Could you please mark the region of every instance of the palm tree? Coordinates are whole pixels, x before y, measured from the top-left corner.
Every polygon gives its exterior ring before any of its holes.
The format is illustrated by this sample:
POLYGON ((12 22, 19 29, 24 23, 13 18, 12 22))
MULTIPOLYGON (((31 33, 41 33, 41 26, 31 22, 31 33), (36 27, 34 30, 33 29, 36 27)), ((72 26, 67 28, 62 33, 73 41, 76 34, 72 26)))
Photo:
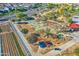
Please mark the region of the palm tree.
POLYGON ((59 7, 59 4, 48 3, 47 8, 49 8, 50 9, 59 7))

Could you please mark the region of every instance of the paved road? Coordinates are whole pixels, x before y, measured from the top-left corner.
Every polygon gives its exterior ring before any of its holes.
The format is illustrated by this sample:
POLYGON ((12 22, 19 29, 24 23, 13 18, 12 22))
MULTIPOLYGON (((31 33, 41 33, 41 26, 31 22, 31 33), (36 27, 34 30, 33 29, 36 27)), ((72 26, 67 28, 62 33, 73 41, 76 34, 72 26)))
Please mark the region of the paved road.
MULTIPOLYGON (((34 14, 38 14, 41 13, 39 12, 43 10, 40 10, 38 11, 37 9, 32 9, 27 11, 22 13, 29 15, 27 16, 32 16, 34 14)), ((10 15, 9 15, 2 17, 0 17, 0 22, 2 20, 6 20, 7 21, 9 19, 15 19, 16 17, 16 15, 14 14, 10 15)))
POLYGON ((72 38, 73 36, 73 40, 76 40, 74 41, 79 42, 79 32, 73 32, 74 33, 71 33, 72 38))
POLYGON ((14 14, 6 16, 0 18, 0 22, 2 20, 6 20, 6 21, 11 18, 15 18, 17 16, 14 14))
POLYGON ((70 41, 63 45, 62 45, 58 47, 62 50, 60 51, 53 50, 49 52, 46 54, 44 55, 54 56, 61 53, 61 52, 74 45, 76 42, 73 41, 75 40, 72 40, 70 41))

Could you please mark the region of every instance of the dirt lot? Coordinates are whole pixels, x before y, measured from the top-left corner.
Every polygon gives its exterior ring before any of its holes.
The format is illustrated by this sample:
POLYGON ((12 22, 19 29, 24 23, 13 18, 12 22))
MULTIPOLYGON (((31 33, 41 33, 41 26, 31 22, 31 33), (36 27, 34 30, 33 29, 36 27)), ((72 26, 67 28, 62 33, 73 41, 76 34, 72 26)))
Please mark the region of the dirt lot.
POLYGON ((78 51, 76 54, 76 49, 79 48, 79 43, 76 43, 76 44, 69 48, 63 52, 62 53, 61 55, 66 56, 77 56, 78 51))

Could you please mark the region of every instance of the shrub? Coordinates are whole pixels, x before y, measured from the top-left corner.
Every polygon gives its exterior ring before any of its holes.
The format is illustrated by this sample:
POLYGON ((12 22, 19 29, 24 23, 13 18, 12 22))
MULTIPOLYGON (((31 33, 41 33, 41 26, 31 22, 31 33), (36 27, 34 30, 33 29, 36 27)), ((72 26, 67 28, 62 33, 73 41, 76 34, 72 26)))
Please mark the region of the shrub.
POLYGON ((21 32, 25 34, 29 33, 28 32, 28 30, 26 29, 22 29, 21 32))

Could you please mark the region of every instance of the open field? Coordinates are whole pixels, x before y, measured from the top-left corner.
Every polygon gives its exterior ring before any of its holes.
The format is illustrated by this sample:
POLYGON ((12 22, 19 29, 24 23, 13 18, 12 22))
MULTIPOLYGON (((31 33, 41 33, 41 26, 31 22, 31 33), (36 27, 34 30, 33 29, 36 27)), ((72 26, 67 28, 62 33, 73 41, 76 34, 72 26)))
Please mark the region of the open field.
POLYGON ((78 53, 79 49, 79 43, 76 43, 76 44, 66 50, 61 53, 61 55, 66 56, 79 56, 79 51, 78 53))
POLYGON ((22 55, 20 56, 24 55, 18 42, 18 39, 14 32, 12 30, 10 26, 8 25, 10 24, 5 23, 7 24, 0 24, 0 28, 1 32, 0 34, 0 38, 1 44, 0 42, 1 46, 0 49, 1 47, 1 55, 4 56, 18 56, 22 55))
MULTIPOLYGON (((45 54, 49 52, 55 48, 56 48, 66 43, 71 40, 73 39, 69 36, 66 35, 70 35, 68 33, 64 34, 66 33, 61 33, 63 34, 63 38, 61 39, 56 38, 58 37, 53 38, 53 34, 51 34, 48 36, 46 36, 46 32, 45 32, 44 28, 46 28, 46 26, 42 27, 43 26, 40 26, 40 30, 38 31, 35 30, 39 27, 37 27, 37 28, 33 26, 34 25, 30 23, 28 24, 17 24, 18 29, 21 31, 23 29, 27 29, 28 31, 28 33, 27 34, 23 34, 25 38, 28 42, 30 41, 30 37, 33 36, 34 33, 39 33, 41 35, 37 38, 37 42, 34 43, 37 45, 35 45, 31 43, 29 43, 29 44, 32 49, 34 53, 43 54, 45 54), (53 45, 45 47, 46 48, 42 48, 37 44, 42 41, 45 42, 51 42, 53 45), (52 36, 51 37, 51 35, 52 35, 52 36)), ((40 25, 42 24, 37 23, 40 25)), ((51 33, 53 33, 52 31, 51 33)), ((57 23, 57 25, 58 25, 58 24, 57 23)), ((37 26, 38 26, 38 25, 37 24, 37 26)), ((54 30, 54 27, 53 28, 54 30)), ((55 35, 55 34, 54 33, 54 35, 55 35)), ((33 39, 34 39, 34 38, 33 37, 33 39)))

